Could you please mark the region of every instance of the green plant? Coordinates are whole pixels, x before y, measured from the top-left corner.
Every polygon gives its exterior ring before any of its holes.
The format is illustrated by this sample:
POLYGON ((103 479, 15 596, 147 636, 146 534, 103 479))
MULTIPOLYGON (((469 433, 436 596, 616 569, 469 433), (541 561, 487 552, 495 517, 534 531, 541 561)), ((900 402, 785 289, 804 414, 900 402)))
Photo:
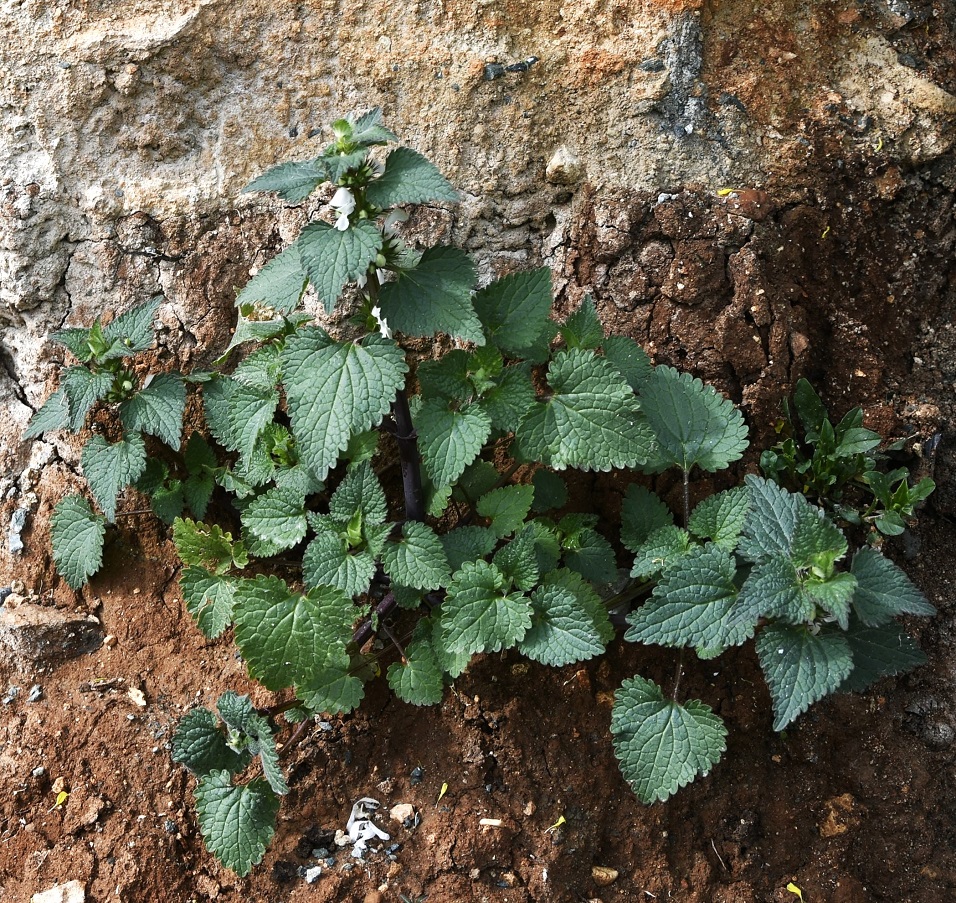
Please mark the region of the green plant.
MULTIPOLYGON (((920 662, 920 652, 893 619, 900 613, 927 615, 933 610, 892 561, 866 547, 844 565, 849 546, 841 531, 804 497, 755 476, 690 508, 690 475, 725 469, 744 454, 748 435, 740 412, 712 388, 667 366, 655 366, 631 338, 606 335, 589 298, 561 324, 551 321, 551 278, 547 269, 509 275, 475 291, 475 269, 466 254, 452 247, 410 248, 395 229, 402 205, 456 200, 454 189, 426 159, 406 147, 393 148, 379 165, 369 151, 395 140, 376 112, 334 123, 335 140, 313 161, 278 165, 248 186, 296 202, 330 181, 335 223, 315 222, 244 287, 238 296, 239 322, 220 369, 200 382, 206 424, 222 461, 209 469, 230 500, 210 523, 177 516, 172 535, 184 567, 179 581, 186 605, 207 637, 220 637, 229 625, 251 676, 283 698, 271 709, 255 710, 246 697, 222 696, 217 713, 198 707, 182 719, 172 753, 196 775, 198 821, 210 851, 242 875, 263 857, 285 785, 273 737, 286 721, 300 724, 284 748, 292 747, 313 715, 355 709, 382 656, 369 648, 373 634, 386 640, 388 685, 407 704, 435 704, 476 654, 514 649, 537 662, 558 667, 596 657, 615 635, 609 610, 629 607, 627 640, 691 649, 705 659, 755 638, 780 730, 827 692, 857 688, 920 662), (606 600, 599 592, 619 578, 616 550, 595 514, 568 511, 564 470, 677 470, 684 489, 679 521, 659 497, 635 483, 624 500, 619 542, 634 555, 631 585, 606 600), (430 360, 418 360, 392 338, 392 330, 406 337, 452 336, 459 344, 430 360), (301 310, 308 287, 341 325, 334 336, 301 310), (269 558, 294 567, 291 583, 269 571, 269 558), (401 492, 386 492, 382 480, 400 474, 401 492), (245 355, 226 373, 236 348, 245 355)), ((727 729, 704 702, 679 700, 683 650, 669 694, 643 676, 625 681, 614 706, 610 730, 623 773, 643 801, 663 799, 719 761, 727 729)), ((123 469, 111 485, 134 481, 123 469)))
MULTIPOLYGON (((878 434, 863 427, 862 408, 852 408, 834 428, 821 400, 808 381, 802 378, 797 382, 793 398, 793 406, 805 433, 801 439, 787 399, 783 400, 783 416, 776 426, 783 439, 772 448, 763 452, 760 463, 765 476, 786 487, 803 493, 848 523, 858 526, 864 525, 884 535, 900 535, 915 513, 917 505, 935 490, 934 480, 925 477, 911 487, 907 468, 899 468, 886 472, 880 471, 881 455, 876 451, 883 440, 878 434)), ((891 446, 888 451, 898 450, 898 446, 891 446)))

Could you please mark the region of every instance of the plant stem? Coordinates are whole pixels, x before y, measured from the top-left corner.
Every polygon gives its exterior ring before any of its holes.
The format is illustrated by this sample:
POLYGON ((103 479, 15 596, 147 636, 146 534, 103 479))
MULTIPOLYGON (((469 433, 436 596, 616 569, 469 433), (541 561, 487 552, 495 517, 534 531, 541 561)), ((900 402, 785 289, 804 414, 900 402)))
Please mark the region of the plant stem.
POLYGON ((404 648, 387 624, 383 622, 381 626, 382 631, 384 632, 400 654, 403 664, 407 664, 407 657, 404 648))
POLYGON ((681 647, 679 653, 675 679, 672 695, 672 699, 676 703, 683 670, 683 663, 685 647, 681 647))
POLYGON ((683 504, 684 524, 685 530, 689 524, 690 513, 689 486, 689 470, 683 470, 683 504))
POLYGON ((398 445, 401 464, 405 503, 406 521, 425 521, 424 495, 421 473, 421 461, 417 440, 417 433, 412 422, 408 401, 404 389, 400 389, 392 405, 392 415, 395 425, 394 437, 398 445))

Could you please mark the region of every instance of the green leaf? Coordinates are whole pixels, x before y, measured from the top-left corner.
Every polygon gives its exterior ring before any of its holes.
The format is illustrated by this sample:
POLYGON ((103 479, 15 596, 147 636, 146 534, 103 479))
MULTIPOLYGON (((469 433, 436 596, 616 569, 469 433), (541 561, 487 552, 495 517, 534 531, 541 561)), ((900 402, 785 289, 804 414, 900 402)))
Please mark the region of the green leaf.
POLYGON ((793 537, 802 511, 809 507, 803 497, 786 491, 773 482, 753 475, 747 475, 745 479, 749 497, 749 506, 739 550, 748 561, 756 562, 780 555, 790 559, 793 537))
POLYGON ((874 627, 885 624, 900 614, 931 616, 935 614, 936 610, 900 568, 871 547, 864 547, 855 553, 850 570, 857 581, 857 587, 852 600, 853 610, 865 626, 874 627))
POLYGON ((793 398, 796 411, 803 425, 805 433, 820 433, 823 424, 828 418, 828 413, 820 398, 806 379, 799 379, 796 385, 793 398))
POLYGON ((315 223, 306 227, 292 247, 298 248, 302 263, 327 313, 331 313, 346 283, 364 275, 382 248, 382 235, 372 222, 361 220, 344 230, 340 230, 326 223, 315 223))
POLYGON ((210 639, 216 639, 232 621, 235 590, 235 580, 218 574, 214 574, 201 567, 192 565, 186 567, 180 575, 180 586, 187 609, 196 620, 201 631, 210 639))
POLYGON ((475 310, 489 339, 505 354, 516 355, 533 345, 544 332, 552 305, 552 276, 549 268, 543 267, 536 270, 517 273, 498 279, 476 293, 473 300, 475 310))
POLYGON ((84 366, 75 366, 67 369, 64 374, 61 387, 68 401, 70 429, 75 433, 83 428, 87 414, 97 401, 104 399, 109 393, 113 385, 114 376, 106 370, 94 374, 84 366))
POLYGON ((658 441, 660 452, 665 460, 688 472, 696 465, 709 472, 724 468, 740 457, 747 446, 747 429, 740 411, 728 400, 719 395, 712 386, 706 385, 688 373, 681 373, 671 367, 660 366, 655 368, 642 388, 641 405, 658 441))
POLYGON ((479 499, 497 485, 500 477, 498 469, 491 462, 479 459, 466 468, 454 489, 454 499, 461 501, 466 501, 471 507, 479 499))
POLYGON ((392 341, 376 335, 368 336, 362 344, 333 342, 323 330, 313 327, 304 329, 289 338, 282 355, 288 404, 292 427, 303 460, 318 479, 324 480, 353 435, 377 425, 388 411, 408 369, 401 348, 392 341))
POLYGON ((683 705, 664 699, 662 689, 652 682, 636 676, 624 681, 616 696, 611 722, 614 748, 624 777, 642 802, 663 801, 701 774, 706 775, 719 760, 726 747, 726 729, 721 719, 699 700, 691 700, 683 705))
POLYGON ((348 713, 360 704, 364 696, 364 686, 361 678, 350 673, 351 664, 348 654, 343 650, 339 650, 328 658, 324 665, 316 669, 309 678, 296 688, 298 697, 311 711, 331 714, 348 713))
POLYGON ((631 573, 632 577, 648 578, 671 569, 692 549, 692 541, 687 531, 674 525, 668 525, 655 530, 637 550, 631 573))
POLYGON ((482 396, 481 405, 491 419, 493 427, 507 433, 516 432, 525 416, 529 413, 534 405, 536 398, 531 375, 531 365, 527 362, 506 367, 494 386, 482 396))
POLYGON ((77 327, 71 327, 50 334, 48 338, 67 348, 80 362, 89 362, 92 358, 92 351, 89 344, 90 334, 90 329, 77 327))
POLYGON ((497 540, 495 535, 489 528, 472 525, 457 528, 440 537, 444 549, 453 573, 459 570, 465 562, 474 561, 482 558, 491 553, 495 547, 497 540))
POLYGON ((151 347, 155 338, 154 325, 157 310, 162 302, 162 297, 157 297, 125 312, 103 328, 103 335, 107 342, 113 345, 115 349, 100 359, 105 359, 131 355, 145 351, 151 347))
POLYGON ((654 439, 639 410, 637 399, 612 365, 592 352, 577 349, 556 353, 549 368, 548 381, 553 393, 547 401, 535 405, 522 423, 519 436, 519 446, 527 458, 545 463, 558 470, 573 467, 585 470, 607 471, 613 468, 632 467, 647 460, 654 439))
POLYGON ((522 526, 530 510, 534 495, 534 486, 525 484, 506 486, 487 493, 478 500, 477 511, 480 516, 491 519, 490 528, 498 538, 509 536, 522 526))
POLYGON ((826 574, 830 573, 835 562, 844 557, 847 551, 848 543, 841 530, 828 519, 822 510, 808 504, 801 505, 791 544, 791 556, 797 568, 814 567, 826 574))
POLYGON ((501 572, 509 583, 519 590, 524 591, 531 590, 537 585, 540 573, 535 546, 536 532, 530 524, 522 532, 495 553, 493 563, 501 572))
POLYGON ((95 436, 85 445, 81 454, 81 464, 92 494, 109 522, 113 522, 115 518, 117 497, 124 488, 137 480, 146 468, 146 449, 142 436, 133 432, 119 442, 110 444, 100 435, 95 436))
POLYGON ((302 595, 293 591, 279 578, 261 576, 238 583, 235 596, 236 641, 249 667, 250 674, 272 690, 278 690, 296 683, 305 683, 351 640, 351 627, 357 612, 350 598, 340 590, 330 587, 317 587, 302 595))
POLYGON ((449 651, 465 653, 492 652, 511 647, 523 637, 531 625, 531 603, 527 596, 505 593, 506 578, 495 566, 483 561, 464 563, 447 588, 447 596, 442 606, 441 617, 444 644, 449 651))
POLYGON ((579 348, 593 350, 598 348, 604 340, 605 333, 595 308, 592 297, 588 294, 575 312, 570 315, 561 327, 561 334, 568 347, 572 349, 579 348))
POLYGON ((214 452, 208 442, 197 432, 193 432, 188 439, 184 455, 184 460, 189 474, 183 485, 183 496, 195 518, 201 519, 204 517, 215 486, 215 470, 217 462, 214 452))
POLYGON ((435 486, 443 486, 455 483, 468 465, 474 461, 490 434, 491 424, 488 415, 475 404, 458 410, 451 410, 444 399, 428 399, 422 406, 415 419, 424 467, 435 486))
POLYGON ((857 585, 856 578, 850 573, 836 573, 826 580, 822 580, 812 577, 805 582, 804 587, 806 592, 818 605, 835 618, 840 627, 844 630, 848 629, 852 598, 857 585))
POLYGON ((720 547, 731 552, 736 546, 744 525, 749 505, 749 496, 746 486, 738 486, 709 497, 697 505, 690 518, 688 526, 691 533, 701 538, 710 540, 720 547))
POLYGON ((276 487, 253 499, 244 510, 242 516, 243 527, 253 533, 258 537, 271 543, 281 549, 291 548, 304 538, 308 528, 304 507, 304 497, 294 490, 276 487))
POLYGON ((230 533, 224 531, 217 525, 198 523, 190 519, 177 518, 173 525, 173 540, 180 558, 186 566, 195 566, 204 568, 218 575, 222 575, 233 566, 244 567, 248 562, 243 547, 238 543, 234 544, 230 533))
POLYGON ((374 107, 360 117, 350 113, 346 121, 352 126, 351 140, 356 143, 360 143, 367 146, 380 145, 390 142, 397 142, 398 138, 389 130, 381 125, 382 117, 382 110, 378 107, 374 107))
POLYGON ((159 375, 131 398, 121 403, 120 414, 124 427, 128 430, 138 430, 157 437, 171 448, 178 451, 181 443, 182 426, 186 400, 186 390, 181 375, 169 373, 159 375))
POLYGON ((436 590, 447 583, 451 575, 447 557, 440 539, 431 528, 425 524, 416 522, 406 522, 402 529, 402 539, 398 542, 387 542, 382 552, 382 563, 389 576, 397 583, 423 591, 436 590))
POLYGON ((366 199, 375 206, 382 209, 403 204, 416 204, 431 201, 458 201, 458 194, 436 167, 420 154, 408 147, 400 147, 391 151, 386 158, 384 171, 380 177, 370 182, 366 189, 366 199))
POLYGON ((536 471, 531 479, 534 490, 534 498, 532 507, 535 512, 542 512, 563 507, 568 502, 568 493, 567 486, 563 478, 550 470, 542 468, 536 471))
POLYGON ((519 650, 533 660, 543 664, 558 667, 592 658, 602 653, 614 632, 601 600, 589 585, 572 571, 562 570, 546 575, 537 589, 531 593, 532 611, 532 625, 519 644, 519 650))
POLYGON ((224 770, 230 774, 236 774, 243 770, 250 760, 250 755, 238 753, 228 745, 219 721, 211 711, 203 707, 198 707, 187 713, 180 721, 175 731, 172 743, 172 757, 174 761, 182 764, 196 775, 202 776, 214 771, 224 770))
POLYGON ((475 391, 468 377, 470 355, 462 349, 454 349, 437 359, 423 361, 417 366, 416 375, 423 398, 443 398, 459 402, 466 402, 473 399, 475 391))
POLYGON ((590 582, 596 584, 607 584, 613 582, 618 575, 615 553, 608 540, 595 530, 587 527, 577 534, 573 547, 569 547, 566 540, 564 544, 563 562, 570 569, 580 574, 590 582))
POLYGON ((603 343, 604 356, 622 375, 635 392, 641 392, 644 386, 650 377, 654 368, 648 355, 634 340, 626 336, 617 335, 608 337, 603 343))
POLYGON ((155 515, 165 524, 171 525, 177 517, 182 515, 185 505, 185 501, 182 483, 178 480, 173 480, 166 486, 161 485, 151 493, 151 507, 155 515))
POLYGON ((298 244, 293 244, 263 266, 239 293, 236 299, 236 306, 242 309, 249 305, 254 307, 262 305, 280 313, 290 313, 298 307, 308 283, 308 277, 301 256, 298 244))
POLYGON ((214 438, 226 449, 239 452, 244 457, 251 455, 260 433, 271 423, 279 403, 279 394, 273 389, 263 390, 242 384, 228 377, 220 377, 204 385, 203 396, 207 423, 214 438))
POLYGON ((436 617, 423 619, 422 624, 426 627, 431 623, 431 631, 430 640, 440 667, 447 674, 453 679, 458 677, 466 670, 472 659, 472 653, 454 652, 448 649, 444 638, 441 620, 436 617))
POLYGON ((806 628, 773 624, 761 631, 757 638, 756 647, 761 667, 767 681, 773 701, 775 718, 773 729, 780 732, 812 704, 838 688, 848 676, 853 667, 852 653, 846 638, 840 633, 820 633, 815 635, 806 628))
POLYGON ((274 825, 279 806, 279 798, 264 779, 256 779, 245 785, 233 785, 229 771, 211 771, 201 778, 195 792, 199 828, 209 851, 225 866, 243 878, 261 861, 274 835, 274 825))
POLYGON ((783 620, 792 624, 805 624, 816 616, 814 600, 804 591, 802 582, 791 559, 779 554, 771 558, 766 558, 756 564, 741 587, 739 620, 754 623, 760 616, 783 620))
POLYGON ((327 170, 320 159, 301 162, 285 162, 271 168, 243 188, 241 193, 256 192, 274 192, 283 199, 291 203, 297 203, 307 198, 319 185, 328 180, 327 170))
POLYGON ((251 753, 260 757, 264 775, 273 791, 281 795, 288 793, 289 789, 281 770, 272 729, 267 720, 258 713, 248 695, 239 695, 231 691, 227 691, 220 696, 217 705, 221 718, 235 732, 230 740, 231 744, 241 743, 251 753))
POLYGON ((850 457, 867 452, 879 446, 882 440, 881 436, 876 432, 863 428, 852 428, 845 431, 840 440, 834 454, 838 457, 850 457))
POLYGON ((837 690, 841 692, 862 692, 883 677, 905 673, 927 662, 927 658, 909 635, 905 633, 900 626, 892 622, 871 628, 854 621, 845 636, 853 656, 853 669, 837 690))
POLYGON ((405 650, 405 659, 388 666, 387 679, 390 687, 400 699, 407 703, 418 706, 431 705, 441 702, 444 692, 443 672, 434 649, 426 637, 411 643, 405 650))
POLYGON ((93 512, 88 502, 79 495, 72 495, 63 499, 57 504, 51 519, 51 538, 54 561, 58 572, 75 591, 86 582, 88 578, 99 570, 101 565, 106 522, 104 518, 93 512))
POLYGON ((742 644, 753 634, 753 624, 741 621, 735 617, 739 593, 735 584, 736 566, 733 555, 713 544, 691 548, 691 550, 664 572, 649 601, 628 616, 629 629, 624 636, 628 641, 674 646, 694 646, 707 651, 742 644))
POLYGON ((385 494, 374 471, 368 463, 363 463, 351 469, 337 488, 330 501, 329 514, 335 521, 348 522, 357 512, 361 512, 364 523, 375 525, 384 523, 388 514, 385 494))
POLYGON ((71 424, 69 402, 64 386, 62 386, 56 390, 32 416, 23 435, 23 441, 35 438, 49 432, 65 428, 71 424))
POLYGON ((365 552, 351 554, 346 540, 339 534, 328 532, 319 532, 305 550, 302 563, 303 573, 303 581, 307 587, 329 586, 336 587, 352 598, 367 591, 375 572, 376 565, 373 556, 365 552))
POLYGON ((485 342, 481 325, 472 305, 471 293, 475 280, 475 268, 467 254, 459 249, 448 247, 435 247, 425 250, 417 267, 400 273, 397 281, 383 285, 380 293, 381 311, 392 329, 410 336, 430 336, 441 332, 481 345, 485 342))
POLYGON ((667 506, 656 494, 645 488, 636 484, 628 486, 622 505, 622 513, 621 540, 625 547, 632 552, 637 552, 652 533, 664 527, 673 525, 674 521, 673 514, 667 506))

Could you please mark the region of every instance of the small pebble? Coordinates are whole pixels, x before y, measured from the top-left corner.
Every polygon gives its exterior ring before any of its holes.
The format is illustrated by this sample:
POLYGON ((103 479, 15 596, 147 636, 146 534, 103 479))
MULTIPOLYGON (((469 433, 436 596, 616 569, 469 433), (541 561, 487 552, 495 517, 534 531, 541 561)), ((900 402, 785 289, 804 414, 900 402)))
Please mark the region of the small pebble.
POLYGON ((20 694, 20 687, 18 686, 12 685, 8 687, 7 691, 2 700, 2 704, 7 705, 13 702, 13 700, 20 694))
POLYGON ((36 702, 43 698, 43 691, 41 685, 33 685, 30 689, 27 700, 30 703, 36 702))
POLYGON ((306 883, 311 885, 317 881, 321 875, 323 870, 321 866, 316 866, 305 870, 305 875, 304 875, 306 883))
POLYGON ((34 768, 31 773, 33 777, 39 778, 43 776, 46 772, 45 766, 39 766, 34 768))
POLYGON ((414 786, 421 783, 424 778, 424 770, 420 766, 416 766, 412 771, 410 777, 410 782, 412 786, 414 786))
POLYGON ((330 851, 324 847, 319 848, 315 848, 311 850, 311 856, 316 859, 325 859, 329 857, 330 851))

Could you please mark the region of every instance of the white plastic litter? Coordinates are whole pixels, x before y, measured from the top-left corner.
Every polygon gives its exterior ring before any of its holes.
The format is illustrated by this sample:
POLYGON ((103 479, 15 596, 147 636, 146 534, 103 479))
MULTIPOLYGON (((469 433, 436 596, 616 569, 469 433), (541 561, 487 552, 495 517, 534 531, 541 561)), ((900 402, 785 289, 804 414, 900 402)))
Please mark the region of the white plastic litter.
POLYGON ((368 848, 368 842, 373 839, 390 840, 390 836, 375 825, 371 820, 370 815, 379 809, 380 804, 377 800, 370 798, 361 798, 353 805, 346 829, 349 837, 354 843, 352 851, 352 856, 359 859, 363 858, 368 848))

